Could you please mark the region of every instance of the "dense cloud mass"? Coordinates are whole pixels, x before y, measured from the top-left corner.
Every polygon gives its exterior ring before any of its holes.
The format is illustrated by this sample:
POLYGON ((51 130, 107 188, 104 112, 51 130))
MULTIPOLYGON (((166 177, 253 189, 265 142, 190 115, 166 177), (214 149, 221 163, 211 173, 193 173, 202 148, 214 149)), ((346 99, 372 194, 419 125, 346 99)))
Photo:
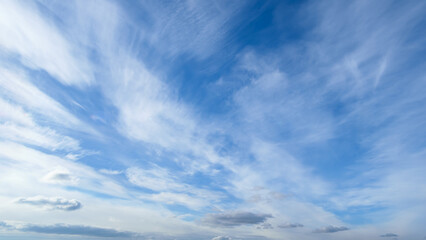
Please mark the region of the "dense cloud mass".
POLYGON ((317 233, 333 233, 343 231, 349 230, 350 229, 344 226, 333 226, 331 225, 329 226, 317 229, 312 232, 317 233))
POLYGON ((268 218, 272 218, 272 215, 268 214, 260 214, 248 212, 230 212, 226 213, 208 214, 202 221, 210 225, 224 227, 231 227, 243 225, 257 224, 262 223, 268 219, 268 218))
POLYGON ((21 204, 25 204, 37 206, 46 208, 51 209, 63 210, 67 211, 71 211, 80 209, 83 205, 78 201, 74 199, 70 199, 70 200, 64 198, 56 197, 50 198, 42 196, 35 196, 37 197, 21 198, 17 200, 16 199, 16 203, 21 204))

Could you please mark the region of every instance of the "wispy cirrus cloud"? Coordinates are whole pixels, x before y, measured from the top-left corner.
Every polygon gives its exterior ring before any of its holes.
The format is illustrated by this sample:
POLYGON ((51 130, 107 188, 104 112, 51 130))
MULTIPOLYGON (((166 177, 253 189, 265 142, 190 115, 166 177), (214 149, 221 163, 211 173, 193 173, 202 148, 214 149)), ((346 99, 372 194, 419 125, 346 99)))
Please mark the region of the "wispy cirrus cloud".
POLYGON ((8 140, 42 147, 53 151, 58 150, 62 150, 75 151, 80 149, 79 142, 72 138, 67 136, 63 136, 59 134, 55 131, 49 128, 43 127, 31 127, 31 128, 20 126, 10 123, 6 123, 4 124, 0 124, 0 128, 1 132, 0 137, 8 140))
POLYGON ((81 121, 71 114, 67 109, 54 99, 35 86, 29 79, 27 74, 23 70, 9 69, 1 67, 0 70, 0 87, 2 91, 2 96, 20 105, 22 109, 29 109, 37 114, 45 117, 49 120, 67 126, 73 126, 75 127, 81 125, 81 121))
POLYGON ((236 17, 248 3, 239 2, 231 3, 225 1, 205 2, 182 1, 178 3, 168 4, 161 2, 152 1, 142 2, 142 7, 149 15, 152 24, 146 31, 141 33, 141 37, 146 39, 151 45, 157 48, 161 52, 165 51, 167 55, 189 54, 203 59, 213 54, 222 46, 226 45, 227 37, 228 33, 238 24, 239 18, 236 17))
POLYGON ((171 189, 176 190, 182 190, 185 186, 177 182, 175 177, 166 169, 156 166, 152 169, 130 168, 126 170, 126 175, 130 182, 141 187, 142 187, 158 191, 171 190, 171 189))
POLYGON ((152 1, 127 3, 115 1, 19 2, 6 1, 0 13, 0 169, 0 209, 10 221, 0 225, 7 228, 19 216, 37 224, 22 224, 19 231, 34 234, 52 234, 90 237, 143 238, 138 232, 167 232, 157 239, 227 239, 292 239, 329 238, 350 239, 357 234, 367 239, 400 225, 398 234, 417 233, 423 223, 425 193, 417 184, 424 182, 424 127, 425 111, 419 107, 425 102, 422 57, 424 42, 422 27, 425 3, 405 3, 359 1, 344 5, 338 1, 316 2, 262 2, 232 3, 220 1, 201 2, 183 1, 168 4, 152 1), (11 202, 18 197, 39 195, 65 198, 21 198, 21 204, 64 210, 79 204, 70 200, 75 198, 84 203, 84 209, 77 211, 36 211, 32 214, 25 213, 26 207, 11 202), (344 231, 354 229, 346 233, 320 235, 312 233, 332 233, 344 231), (371 223, 359 226, 366 215, 371 223), (332 225, 311 231, 310 226, 323 226, 332 225), (59 219, 66 219, 67 224, 56 224, 59 219))
POLYGON ((82 86, 90 84, 94 79, 89 67, 89 62, 83 57, 84 53, 73 47, 66 39, 61 31, 50 21, 45 20, 46 16, 42 16, 36 4, 32 2, 24 4, 18 1, 4 1, 0 20, 0 30, 3 34, 0 38, 0 44, 3 49, 11 54, 18 53, 22 63, 30 68, 45 70, 65 85, 73 85, 82 86))
POLYGON ((202 208, 218 202, 225 197, 219 192, 195 187, 179 181, 177 176, 175 176, 166 169, 154 165, 151 169, 132 168, 126 169, 126 176, 132 184, 155 191, 157 193, 144 194, 140 194, 139 198, 155 202, 159 202, 167 204, 174 204, 183 205, 191 209, 200 209, 202 208))
MULTIPOLYGON (((35 149, 18 144, 9 142, 0 142, 0 156, 3 161, 13 163, 23 169, 32 169, 28 172, 21 172, 12 165, 2 165, 2 171, 9 173, 3 175, 4 182, 16 181, 16 176, 20 176, 19 184, 29 184, 30 182, 41 183, 56 184, 64 186, 79 186, 84 189, 102 193, 120 196, 125 196, 124 190, 122 186, 98 173, 91 168, 83 164, 64 159, 55 155, 51 155, 35 149)), ((37 195, 36 189, 28 190, 27 194, 37 195)), ((21 189, 17 187, 17 190, 21 189)))

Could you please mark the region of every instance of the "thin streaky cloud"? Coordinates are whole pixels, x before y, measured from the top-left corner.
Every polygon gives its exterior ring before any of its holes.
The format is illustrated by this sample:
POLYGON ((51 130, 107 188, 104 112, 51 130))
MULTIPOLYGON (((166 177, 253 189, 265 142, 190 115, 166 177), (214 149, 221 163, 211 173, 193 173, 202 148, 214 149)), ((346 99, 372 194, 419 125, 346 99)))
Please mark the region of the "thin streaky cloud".
POLYGON ((424 53, 426 44, 425 18, 426 3, 417 1, 359 1, 347 3, 333 0, 319 1, 262 1, 234 2, 218 0, 196 1, 81 1, 18 1, 4 0, 0 9, 0 189, 0 233, 20 239, 62 238, 67 239, 99 239, 103 238, 177 240, 225 240, 334 239, 345 240, 387 238, 419 239, 424 237, 426 189, 425 165, 426 109, 424 53))

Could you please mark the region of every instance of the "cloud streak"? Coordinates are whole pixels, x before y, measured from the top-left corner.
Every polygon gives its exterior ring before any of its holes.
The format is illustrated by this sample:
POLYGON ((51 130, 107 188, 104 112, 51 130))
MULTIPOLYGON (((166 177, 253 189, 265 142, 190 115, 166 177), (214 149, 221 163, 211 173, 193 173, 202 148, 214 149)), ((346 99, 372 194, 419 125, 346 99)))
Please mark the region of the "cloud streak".
POLYGON ((218 236, 211 239, 212 240, 232 240, 232 238, 227 236, 218 236))
POLYGON ((281 224, 276 227, 280 228, 297 228, 304 227, 304 225, 299 223, 284 223, 286 224, 281 224))
POLYGON ((387 233, 385 234, 379 236, 381 237, 398 237, 398 235, 393 233, 387 233))
POLYGON ((65 85, 73 85, 82 86, 90 84, 93 80, 92 75, 88 67, 89 65, 81 52, 80 53, 72 46, 55 26, 43 18, 37 8, 37 5, 31 2, 24 4, 14 1, 5 1, 1 10, 0 25, 0 32, 2 32, 0 39, 0 44, 2 48, 12 53, 16 53, 20 55, 22 63, 31 68, 45 70, 65 85))
POLYGON ((79 225, 56 224, 54 225, 37 225, 29 224, 24 226, 16 229, 22 232, 30 232, 47 234, 66 235, 86 236, 95 237, 121 238, 129 238, 133 237, 137 235, 136 233, 124 231, 120 231, 113 229, 79 225))
POLYGON ((346 231, 350 229, 349 228, 344 226, 336 226, 330 225, 325 227, 319 228, 313 231, 313 233, 334 233, 342 231, 346 231))
POLYGON ((73 211, 82 208, 82 204, 78 201, 74 199, 67 199, 59 197, 50 197, 52 198, 41 196, 34 196, 36 197, 21 198, 15 201, 15 203, 20 204, 25 204, 43 208, 56 210, 73 211))
POLYGON ((268 218, 272 218, 272 214, 261 214, 249 212, 227 212, 223 213, 207 214, 201 221, 207 224, 219 227, 233 227, 243 225, 250 225, 257 224, 265 222, 268 218))

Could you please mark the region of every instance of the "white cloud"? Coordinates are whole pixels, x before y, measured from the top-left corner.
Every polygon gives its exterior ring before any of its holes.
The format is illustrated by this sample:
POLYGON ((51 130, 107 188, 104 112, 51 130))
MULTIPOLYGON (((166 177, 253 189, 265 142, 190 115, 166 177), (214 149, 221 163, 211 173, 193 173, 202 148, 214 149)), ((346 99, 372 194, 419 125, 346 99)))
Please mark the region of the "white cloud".
MULTIPOLYGON (((5 182, 12 182, 29 184, 28 186, 20 186, 28 192, 19 192, 21 196, 25 194, 29 194, 34 195, 41 194, 34 191, 30 186, 30 182, 46 183, 61 186, 66 186, 68 185, 78 187, 86 190, 125 198, 127 195, 123 187, 112 180, 98 173, 90 167, 80 163, 63 159, 57 156, 48 154, 42 152, 19 144, 8 142, 0 142, 0 159, 8 164, 2 166, 4 172, 9 174, 4 174, 5 182)), ((16 188, 17 191, 21 188, 16 188)), ((12 191, 15 189, 9 189, 12 191)))
MULTIPOLYGON (((56 99, 36 87, 36 80, 14 69, 0 69, 0 136, 10 142, 0 142, 1 171, 0 192, 11 196, 44 191, 44 196, 57 191, 71 195, 78 194, 89 200, 89 207, 72 213, 77 215, 66 219, 77 224, 82 218, 88 225, 92 220, 101 226, 150 231, 182 232, 206 230, 203 226, 195 226, 191 223, 168 219, 172 214, 160 204, 149 205, 140 199, 159 203, 184 205, 196 210, 215 205, 222 195, 212 191, 194 187, 181 181, 181 176, 199 171, 219 175, 223 179, 221 187, 239 200, 220 204, 219 208, 239 208, 244 212, 212 214, 205 217, 213 225, 232 226, 249 231, 256 231, 252 225, 269 221, 260 227, 269 228, 261 234, 278 239, 285 237, 315 239, 307 234, 295 237, 283 229, 269 229, 273 224, 279 228, 301 227, 296 223, 277 225, 285 221, 303 222, 307 226, 342 225, 335 215, 312 203, 324 197, 340 204, 339 208, 382 205, 407 206, 425 199, 425 192, 417 189, 418 183, 424 182, 423 152, 413 152, 401 142, 422 131, 423 115, 415 111, 403 115, 405 108, 422 100, 424 86, 419 84, 412 88, 419 89, 420 94, 407 93, 401 97, 405 103, 391 105, 395 112, 373 107, 382 102, 390 106, 380 91, 370 92, 387 84, 387 73, 394 68, 393 49, 399 41, 394 32, 411 22, 400 15, 388 28, 382 29, 383 19, 372 18, 364 2, 353 3, 349 9, 334 1, 318 11, 318 3, 308 4, 307 8, 326 15, 318 18, 321 25, 315 34, 322 36, 320 41, 308 42, 306 60, 307 77, 295 77, 278 64, 276 58, 283 58, 280 52, 270 59, 256 54, 243 60, 243 68, 250 73, 242 77, 247 85, 236 91, 231 100, 238 111, 230 114, 239 120, 235 123, 210 123, 199 118, 192 107, 180 99, 174 86, 166 83, 162 71, 142 62, 140 54, 134 46, 145 40, 153 47, 169 56, 183 53, 205 58, 219 48, 228 28, 232 27, 231 15, 238 11, 238 4, 225 8, 222 2, 204 3, 187 1, 181 5, 164 6, 160 3, 141 3, 152 15, 152 26, 132 35, 131 44, 123 44, 123 29, 132 29, 134 23, 113 2, 91 1, 90 3, 75 1, 70 4, 44 2, 55 13, 55 6, 59 5, 58 24, 72 29, 60 29, 47 17, 42 17, 35 3, 5 2, 0 13, 0 50, 17 56, 28 68, 45 70, 63 84, 82 87, 93 83, 91 65, 86 59, 84 51, 88 47, 98 52, 102 71, 93 70, 101 75, 100 91, 117 109, 116 128, 133 143, 178 156, 176 162, 185 167, 180 172, 158 167, 143 169, 137 166, 138 162, 127 163, 127 171, 96 170, 77 162, 67 161, 79 158, 81 153, 68 153, 64 159, 35 150, 17 143, 41 147, 51 150, 79 151, 79 141, 62 135, 62 130, 36 124, 53 123, 78 131, 83 124, 56 99), (356 110, 351 113, 354 118, 371 118, 374 114, 374 124, 389 122, 395 131, 387 130, 366 140, 366 145, 376 142, 364 167, 369 170, 354 181, 360 184, 374 175, 374 187, 345 188, 338 197, 328 198, 333 190, 327 181, 315 175, 315 170, 305 165, 287 149, 290 145, 319 144, 335 136, 337 125, 352 117, 334 122, 333 116, 321 107, 322 96, 331 92, 341 99, 369 97, 369 93, 379 96, 375 101, 355 106, 356 110), (215 145, 207 142, 207 136, 215 131, 213 124, 238 144, 238 149, 245 154, 222 157, 215 151, 215 145), (121 172, 131 183, 158 192, 153 194, 139 194, 110 179, 121 179, 121 172), (356 18, 352 9, 363 9, 367 17, 356 18), (273 213, 273 218, 255 213, 260 212, 273 213), (106 201, 102 198, 105 194, 114 199, 106 201), (210 169, 211 163, 219 165, 217 169, 210 169), (144 226, 140 226, 141 219, 148 220, 144 226), (69 191, 65 187, 84 190, 69 191), (396 142, 390 136, 404 140, 396 142), (358 27, 372 25, 366 29, 358 27)), ((48 216, 38 212, 32 216, 2 200, 1 210, 10 218, 37 218, 49 225, 33 225, 27 229, 41 232, 70 231, 74 234, 84 231, 119 234, 123 232, 104 228, 70 225, 54 225, 63 215, 48 216)), ((421 212, 415 205, 404 219, 418 219, 421 212)), ((318 229, 317 232, 335 232, 347 229, 333 226, 318 229)), ((222 236, 227 232, 217 232, 214 240, 231 238, 222 236)), ((101 119, 92 114, 92 120, 101 119)), ((289 70, 293 66, 284 64, 289 70)))
POLYGON ((245 70, 241 76, 242 80, 247 79, 251 79, 247 84, 234 93, 233 98, 236 110, 239 114, 239 121, 246 130, 250 132, 253 137, 270 139, 290 144, 320 142, 330 139, 334 133, 332 118, 327 114, 319 110, 321 102, 321 98, 319 94, 308 85, 304 85, 302 80, 288 78, 286 72, 279 69, 280 65, 274 62, 273 57, 247 52, 243 56, 239 67, 245 70), (280 138, 284 133, 288 137, 280 138))
POLYGON ((206 199, 199 196, 191 196, 187 194, 183 193, 163 192, 157 194, 141 195, 140 198, 146 200, 150 200, 150 201, 163 203, 173 205, 178 204, 176 205, 181 205, 185 206, 190 209, 200 210, 203 207, 209 206, 210 202, 210 199, 206 199))
POLYGON ((172 190, 176 190, 176 191, 184 189, 184 185, 177 182, 177 179, 172 176, 166 169, 158 167, 153 168, 148 170, 139 168, 131 168, 127 169, 126 174, 127 177, 130 182, 138 186, 150 189, 157 191, 172 190))
POLYGON ((116 175, 124 173, 122 172, 124 171, 112 170, 104 169, 100 169, 99 172, 110 175, 116 175))
POLYGON ((112 100, 119 110, 119 129, 129 138, 156 145, 166 149, 183 153, 191 153, 205 157, 208 155, 208 147, 204 143, 205 134, 201 128, 197 128, 197 122, 191 111, 184 103, 180 103, 173 94, 169 86, 161 81, 155 76, 148 71, 144 65, 132 58, 125 58, 114 68, 113 79, 106 88, 106 93, 112 100))
POLYGON ((19 54, 21 58, 22 63, 31 68, 45 70, 65 85, 73 85, 82 86, 90 84, 93 81, 92 74, 89 69, 89 62, 83 57, 85 52, 80 52, 75 46, 71 46, 67 40, 53 23, 48 21, 45 17, 41 17, 39 12, 35 3, 29 2, 24 3, 19 1, 3 1, 0 13, 0 47, 7 51, 19 54))
POLYGON ((0 120, 3 122, 11 122, 25 126, 32 126, 36 125, 31 115, 27 112, 20 106, 13 104, 10 103, 10 102, 0 98, 0 120))
POLYGON ((198 210, 202 208, 216 203, 224 197, 221 193, 205 189, 201 189, 188 184, 183 183, 179 180, 179 176, 174 176, 167 169, 156 166, 150 169, 132 168, 127 169, 126 174, 129 181, 134 184, 141 187, 150 189, 159 192, 157 193, 139 195, 140 200, 141 199, 168 204, 176 204, 183 205, 189 208, 198 210))
POLYGON ((14 102, 19 104, 28 111, 29 110, 47 118, 51 121, 67 126, 82 126, 81 122, 74 116, 65 109, 62 105, 39 89, 28 80, 28 76, 21 71, 13 69, 7 69, 0 67, 0 90, 3 97, 6 97, 14 102))
POLYGON ((6 123, 4 124, 0 124, 0 137, 6 140, 13 141, 42 147, 53 151, 58 150, 62 150, 75 151, 80 149, 79 142, 71 137, 65 136, 60 135, 53 130, 49 128, 45 128, 36 126, 30 127, 24 127, 15 125, 11 123, 6 123))

